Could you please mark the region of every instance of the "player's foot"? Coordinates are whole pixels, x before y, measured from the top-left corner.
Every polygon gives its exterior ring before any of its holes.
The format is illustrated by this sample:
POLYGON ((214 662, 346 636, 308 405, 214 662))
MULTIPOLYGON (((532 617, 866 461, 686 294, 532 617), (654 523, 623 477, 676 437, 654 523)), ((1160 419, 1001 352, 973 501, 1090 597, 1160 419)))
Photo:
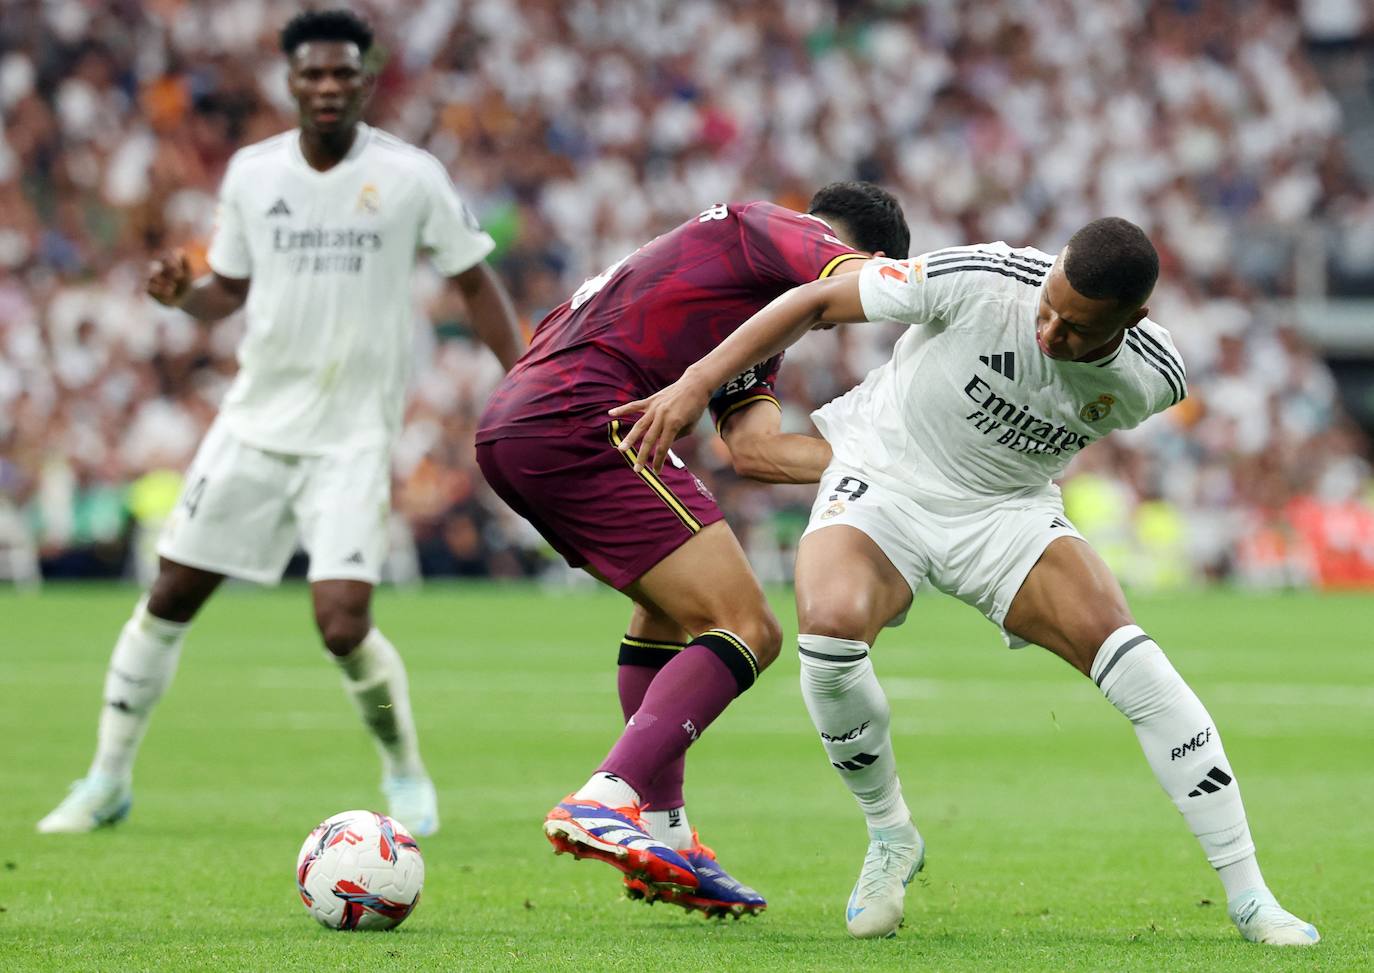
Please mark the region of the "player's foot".
POLYGON ((67 796, 55 809, 37 823, 37 832, 46 834, 67 833, 86 833, 101 827, 115 824, 128 815, 132 802, 131 782, 93 774, 73 783, 67 796))
POLYGON ((632 878, 640 880, 657 894, 667 890, 690 891, 698 887, 698 878, 691 865, 683 856, 647 833, 636 807, 613 808, 595 801, 578 799, 571 795, 548 812, 543 830, 558 854, 569 853, 578 858, 593 858, 606 862, 632 878))
POLYGON ((765 910, 767 903, 761 894, 730 876, 719 864, 712 849, 700 843, 698 836, 694 829, 692 846, 681 853, 696 872, 699 884, 696 890, 685 892, 669 890, 657 891, 640 879, 627 876, 624 881, 628 897, 650 903, 659 900, 680 906, 689 911, 700 911, 713 918, 722 918, 726 916, 757 915, 765 910))
POLYGON ((415 837, 426 837, 437 832, 439 825, 439 818, 435 788, 429 777, 390 777, 383 780, 382 789, 388 801, 388 815, 402 824, 415 837))
POLYGON ((1271 945, 1306 946, 1320 942, 1320 935, 1313 925, 1285 911, 1267 889, 1244 892, 1232 898, 1228 904, 1228 914, 1244 938, 1253 942, 1271 945))
POLYGON ((903 827, 873 832, 860 874, 846 906, 846 920, 849 933, 856 938, 885 938, 894 936, 903 919, 905 888, 924 864, 924 842, 913 824, 909 823, 903 827))

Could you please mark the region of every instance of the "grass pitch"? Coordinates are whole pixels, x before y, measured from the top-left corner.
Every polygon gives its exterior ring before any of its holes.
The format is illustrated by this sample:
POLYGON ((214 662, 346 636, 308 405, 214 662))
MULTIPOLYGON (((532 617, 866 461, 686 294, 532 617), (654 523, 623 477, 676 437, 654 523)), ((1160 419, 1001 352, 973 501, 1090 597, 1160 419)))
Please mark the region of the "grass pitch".
MULTIPOLYGON (((422 843, 428 875, 423 904, 397 932, 333 934, 307 919, 294 892, 293 859, 308 829, 342 808, 379 806, 376 757, 314 639, 304 588, 223 590, 191 632, 176 680, 156 714, 137 770, 134 815, 119 827, 84 837, 38 837, 32 827, 88 764, 108 651, 137 594, 131 588, 51 588, 34 599, 0 591, 0 830, 0 969, 9 970, 1018 970, 1353 970, 1374 968, 1374 642, 1374 600, 1367 596, 1248 597, 1227 592, 1135 601, 1137 614, 1213 712, 1240 778, 1267 878, 1284 903, 1317 925, 1326 941, 1311 950, 1273 951, 1242 942, 1226 919, 1220 885, 1147 767, 1128 726, 1087 681, 1038 648, 1010 654, 975 612, 943 597, 920 598, 906 627, 883 636, 874 658, 893 705, 895 740, 907 795, 928 843, 928 867, 908 893, 906 927, 895 941, 854 942, 844 933, 843 906, 866 846, 862 818, 824 758, 798 694, 795 653, 789 652, 693 749, 687 778, 690 817, 730 870, 768 895, 771 909, 760 920, 718 923, 621 899, 618 874, 602 864, 554 857, 539 829, 545 811, 594 769, 618 730, 613 663, 628 604, 611 593, 549 593, 526 587, 433 586, 416 595, 382 591, 376 617, 408 660, 425 756, 441 793, 444 826, 422 843)), ((785 630, 795 627, 787 595, 776 601, 785 630)))

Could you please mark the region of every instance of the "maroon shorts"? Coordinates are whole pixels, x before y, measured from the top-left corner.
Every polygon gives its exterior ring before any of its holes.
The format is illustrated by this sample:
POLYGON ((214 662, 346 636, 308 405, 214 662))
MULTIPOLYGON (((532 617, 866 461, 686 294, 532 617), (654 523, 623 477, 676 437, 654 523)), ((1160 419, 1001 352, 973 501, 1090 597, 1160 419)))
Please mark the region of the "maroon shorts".
POLYGON ((476 457, 487 482, 511 508, 529 521, 572 567, 590 566, 619 589, 634 581, 706 526, 723 517, 714 499, 695 474, 670 460, 659 475, 648 469, 635 473, 631 456, 616 448, 626 426, 616 419, 602 426, 567 429, 546 437, 505 439, 477 444, 476 457))

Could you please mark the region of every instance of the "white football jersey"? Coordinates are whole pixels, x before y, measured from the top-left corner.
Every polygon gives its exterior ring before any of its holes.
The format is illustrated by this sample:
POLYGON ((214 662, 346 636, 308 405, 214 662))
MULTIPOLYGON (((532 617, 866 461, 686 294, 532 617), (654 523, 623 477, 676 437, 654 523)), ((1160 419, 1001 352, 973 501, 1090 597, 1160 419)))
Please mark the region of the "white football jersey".
POLYGON ((833 448, 837 461, 871 475, 875 482, 937 507, 986 503, 1046 490, 1080 450, 1113 430, 1130 428, 1182 400, 1187 391, 1185 369, 1167 331, 1147 318, 1130 330, 1116 352, 1095 362, 1053 360, 1040 350, 1035 335, 1041 290, 1055 257, 1033 248, 1013 249, 1000 242, 936 251, 911 260, 874 259, 859 272, 860 297, 867 319, 900 321, 912 325, 896 342, 891 359, 870 373, 859 386, 813 413, 815 424, 833 448))
POLYGON ((262 449, 304 454, 388 441, 400 426, 413 330, 410 280, 418 251, 428 251, 436 270, 449 277, 478 264, 495 247, 461 200, 441 163, 432 155, 362 123, 347 156, 327 172, 312 170, 301 152, 297 129, 236 151, 224 176, 208 263, 218 275, 252 279, 246 306, 247 330, 238 352, 240 370, 222 405, 222 415, 237 437, 262 449))

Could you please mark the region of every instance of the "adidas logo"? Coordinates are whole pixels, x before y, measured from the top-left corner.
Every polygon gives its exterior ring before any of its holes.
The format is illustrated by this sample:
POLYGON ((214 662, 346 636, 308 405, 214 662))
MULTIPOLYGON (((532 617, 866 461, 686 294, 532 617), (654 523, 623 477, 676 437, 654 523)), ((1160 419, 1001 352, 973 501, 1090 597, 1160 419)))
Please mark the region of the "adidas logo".
POLYGON ((1015 352, 1008 351, 1003 353, 990 355, 979 355, 979 361, 1011 380, 1015 381, 1015 352))
POLYGON ((270 217, 275 216, 291 216, 291 211, 283 197, 278 199, 274 205, 267 211, 266 215, 270 217))
POLYGON ((356 550, 345 559, 343 563, 361 565, 364 563, 364 558, 362 553, 360 550, 356 550))
POLYGON ((857 771, 872 764, 879 758, 875 755, 864 753, 859 753, 850 759, 837 762, 832 762, 832 766, 842 770, 857 771))
POLYGON ((1072 529, 1070 524, 1063 518, 1057 516, 1052 519, 1051 526, 1052 529, 1072 529))
POLYGON ((1232 782, 1232 777, 1215 766, 1207 772, 1206 779, 1202 780, 1187 796, 1192 797, 1201 796, 1205 793, 1210 794, 1218 791, 1232 782))

